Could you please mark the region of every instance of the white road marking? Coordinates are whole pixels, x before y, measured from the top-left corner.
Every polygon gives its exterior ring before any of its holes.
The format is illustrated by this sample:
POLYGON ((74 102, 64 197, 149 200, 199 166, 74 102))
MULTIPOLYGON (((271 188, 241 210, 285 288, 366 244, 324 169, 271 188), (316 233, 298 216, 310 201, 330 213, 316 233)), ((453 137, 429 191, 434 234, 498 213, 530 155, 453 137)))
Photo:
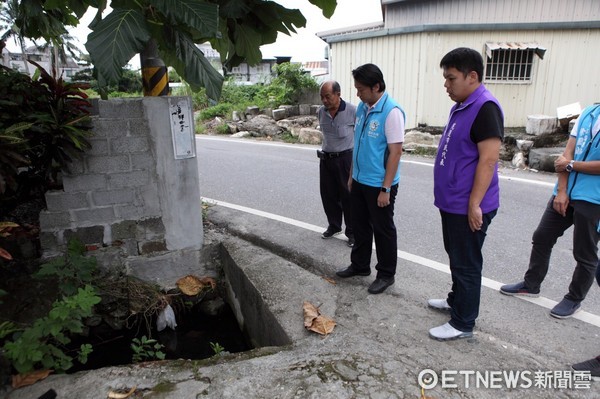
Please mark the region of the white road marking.
MULTIPOLYGON (((323 232, 323 227, 314 225, 278 215, 218 200, 202 197, 202 200, 210 204, 222 206, 288 224, 308 230, 319 233, 323 232)), ((403 251, 398 250, 398 258, 406 260, 450 275, 449 265, 426 258, 403 251)), ((584 311, 580 311, 572 317, 600 328, 600 316, 584 311)), ((552 309, 558 302, 544 297, 533 298, 525 297, 518 297, 518 298, 535 304, 548 309, 552 309)), ((498 292, 503 283, 488 278, 482 277, 482 285, 498 292)), ((344 240, 346 239, 345 235, 338 235, 333 238, 344 240)))
MULTIPOLYGON (((281 216, 237 205, 215 200, 205 199, 208 202, 212 202, 216 204, 260 216, 279 221, 315 232, 320 233, 324 229, 320 226, 317 226, 281 216)), ((431 268, 445 273, 450 274, 448 265, 406 252, 402 251, 398 251, 398 257, 405 260, 431 268)), ((245 144, 269 146, 281 146, 295 149, 315 151, 315 146, 304 146, 293 144, 272 143, 260 141, 251 141, 243 139, 237 140, 216 137, 216 138, 203 136, 201 139, 218 141, 235 141, 245 144)), ((555 183, 504 175, 500 174, 499 177, 502 180, 512 181, 527 184, 539 185, 549 187, 554 187, 555 183)), ((572 317, 598 327, 600 327, 600 316, 584 311, 580 311, 572 317)), ((536 298, 520 297, 519 298, 551 310, 557 303, 556 301, 543 297, 536 298)), ((503 283, 483 277, 482 281, 482 285, 498 292, 503 283)), ((402 163, 433 167, 433 163, 403 159, 402 163)), ((341 235, 334 238, 345 240, 345 235, 341 235)))
MULTIPOLYGON (((218 141, 225 142, 233 142, 252 145, 273 146, 283 147, 295 149, 315 151, 316 149, 315 145, 309 146, 310 145, 289 144, 274 142, 257 141, 245 139, 239 139, 223 138, 208 136, 197 136, 196 140, 218 141)), ((504 175, 500 173, 498 178, 501 180, 513 181, 521 183, 539 185, 549 187, 554 187, 555 182, 549 182, 504 175)), ((424 166, 433 167, 433 163, 403 159, 402 158, 401 163, 412 164, 424 166)))

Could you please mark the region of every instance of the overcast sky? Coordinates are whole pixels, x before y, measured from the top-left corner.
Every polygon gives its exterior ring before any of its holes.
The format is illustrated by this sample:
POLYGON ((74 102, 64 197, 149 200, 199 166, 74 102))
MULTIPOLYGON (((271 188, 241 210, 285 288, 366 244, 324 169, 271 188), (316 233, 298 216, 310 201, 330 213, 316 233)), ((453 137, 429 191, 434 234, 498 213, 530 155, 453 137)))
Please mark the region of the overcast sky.
MULTIPOLYGON (((280 33, 276 43, 262 47, 261 50, 264 57, 284 56, 291 56, 293 62, 314 61, 324 60, 326 43, 316 36, 315 33, 374 22, 378 22, 382 20, 380 0, 337 0, 337 5, 335 13, 329 20, 323 17, 321 10, 306 0, 275 0, 286 8, 299 8, 307 20, 307 26, 291 36, 285 35, 280 33)), ((79 40, 78 46, 85 52, 84 44, 90 31, 87 27, 95 13, 87 13, 82 19, 78 27, 71 30, 71 34, 79 40)), ((20 52, 19 48, 10 39, 6 46, 13 52, 20 52)), ((139 57, 135 56, 130 63, 133 68, 139 68, 139 57)))
POLYGON ((292 56, 292 61, 296 62, 324 60, 326 43, 316 36, 315 33, 369 23, 382 21, 381 5, 380 0, 337 0, 337 6, 333 16, 329 20, 323 17, 321 10, 306 0, 277 0, 278 3, 288 8, 299 8, 307 20, 306 28, 299 29, 297 34, 289 36, 280 33, 276 43, 261 47, 263 56, 292 56))

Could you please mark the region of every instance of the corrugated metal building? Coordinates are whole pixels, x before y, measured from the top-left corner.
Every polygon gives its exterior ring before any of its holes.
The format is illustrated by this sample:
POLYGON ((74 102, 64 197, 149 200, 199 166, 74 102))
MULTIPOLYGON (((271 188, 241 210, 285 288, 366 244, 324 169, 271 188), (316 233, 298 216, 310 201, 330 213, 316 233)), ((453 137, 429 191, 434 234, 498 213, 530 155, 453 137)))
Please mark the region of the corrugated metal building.
POLYGON ((505 111, 505 126, 510 127, 526 126, 527 115, 540 114, 555 116, 557 107, 577 102, 584 106, 600 101, 600 0, 381 0, 383 23, 317 33, 329 46, 331 78, 339 81, 342 86, 342 95, 346 100, 357 102, 351 72, 355 67, 368 62, 376 64, 382 69, 388 90, 406 109, 408 129, 422 124, 444 126, 452 102, 446 95, 439 63, 444 54, 456 47, 470 47, 481 51, 485 64, 484 84, 497 96, 505 111))

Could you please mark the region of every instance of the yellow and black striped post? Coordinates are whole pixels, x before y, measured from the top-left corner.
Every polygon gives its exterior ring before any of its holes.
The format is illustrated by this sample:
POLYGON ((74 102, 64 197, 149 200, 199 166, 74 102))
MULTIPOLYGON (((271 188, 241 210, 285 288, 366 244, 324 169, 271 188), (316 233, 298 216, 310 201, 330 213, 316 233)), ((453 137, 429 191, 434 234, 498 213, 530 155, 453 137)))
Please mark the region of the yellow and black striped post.
POLYGON ((155 42, 151 39, 142 53, 140 54, 141 58, 141 62, 142 76, 144 96, 166 96, 169 94, 168 75, 167 67, 158 55, 158 49, 155 42))

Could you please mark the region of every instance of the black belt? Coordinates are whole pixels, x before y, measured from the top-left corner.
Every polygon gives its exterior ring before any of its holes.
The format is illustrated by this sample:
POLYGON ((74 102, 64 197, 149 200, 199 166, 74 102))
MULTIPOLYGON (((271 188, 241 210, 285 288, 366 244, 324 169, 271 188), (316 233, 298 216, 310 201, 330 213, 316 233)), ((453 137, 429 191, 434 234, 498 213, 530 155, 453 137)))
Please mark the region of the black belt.
POLYGON ((322 152, 325 158, 335 158, 348 153, 353 151, 351 150, 353 149, 349 149, 339 152, 322 152))

